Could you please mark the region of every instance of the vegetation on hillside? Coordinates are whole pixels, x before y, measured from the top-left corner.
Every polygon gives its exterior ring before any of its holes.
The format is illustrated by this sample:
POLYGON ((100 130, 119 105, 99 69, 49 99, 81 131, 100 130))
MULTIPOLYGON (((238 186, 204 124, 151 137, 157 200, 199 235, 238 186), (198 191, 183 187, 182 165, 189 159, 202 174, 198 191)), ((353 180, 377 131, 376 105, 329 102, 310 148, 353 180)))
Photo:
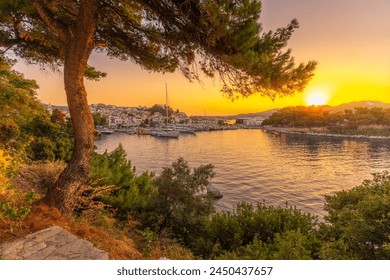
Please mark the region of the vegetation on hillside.
MULTIPOLYGON (((92 186, 83 193, 89 203, 80 205, 77 209, 75 221, 69 226, 75 233, 109 251, 113 258, 149 258, 165 256, 172 258, 233 259, 388 259, 390 255, 390 241, 389 236, 390 220, 388 216, 390 209, 390 176, 388 172, 374 175, 374 179, 364 181, 361 185, 348 191, 342 191, 326 198, 325 208, 328 213, 320 223, 314 216, 302 212, 292 207, 275 207, 262 204, 254 205, 243 203, 236 206, 233 212, 216 212, 210 199, 201 192, 213 176, 211 164, 192 169, 183 159, 179 159, 157 175, 149 173, 136 174, 135 169, 127 159, 123 147, 119 147, 112 152, 94 155, 91 168, 93 172, 90 181, 92 186)), ((29 227, 37 223, 36 219, 42 220, 42 204, 32 204, 34 198, 26 192, 16 192, 18 186, 12 184, 12 174, 6 171, 10 164, 10 156, 5 156, 2 152, 0 175, 2 190, 1 195, 2 201, 0 205, 1 231, 5 233, 18 228, 29 227)), ((53 210, 45 210, 55 216, 53 210)))
POLYGON ((68 122, 60 111, 56 110, 50 115, 36 98, 36 90, 38 87, 35 81, 26 79, 22 74, 12 70, 10 62, 0 58, 0 145, 9 151, 16 150, 20 153, 25 152, 25 156, 32 160, 56 160, 56 159, 68 161, 70 160, 72 150, 71 129, 68 122))
POLYGON ((325 209, 329 212, 320 223, 315 216, 301 212, 293 207, 275 207, 262 204, 254 205, 246 203, 237 204, 233 212, 216 212, 210 199, 200 193, 212 176, 212 166, 203 166, 191 170, 186 162, 181 158, 157 175, 146 173, 136 176, 134 167, 126 160, 123 148, 119 147, 112 152, 93 156, 100 159, 94 162, 110 162, 111 164, 96 164, 91 167, 98 174, 107 174, 95 188, 118 181, 118 185, 96 199, 107 203, 117 221, 134 219, 139 221, 135 228, 151 243, 156 242, 163 233, 177 240, 199 258, 212 259, 389 259, 389 241, 388 231, 390 223, 388 215, 390 202, 390 175, 386 172, 374 175, 374 179, 364 181, 362 185, 348 191, 342 191, 326 198, 325 209), (127 168, 127 173, 121 173, 121 168, 127 168))
POLYGON ((339 134, 358 135, 390 136, 390 109, 385 109, 378 107, 369 108, 363 107, 357 107, 352 110, 347 110, 335 112, 331 111, 329 106, 312 106, 308 107, 302 106, 298 106, 294 107, 287 107, 279 110, 263 121, 262 125, 268 125, 278 127, 326 127, 329 133, 339 134))

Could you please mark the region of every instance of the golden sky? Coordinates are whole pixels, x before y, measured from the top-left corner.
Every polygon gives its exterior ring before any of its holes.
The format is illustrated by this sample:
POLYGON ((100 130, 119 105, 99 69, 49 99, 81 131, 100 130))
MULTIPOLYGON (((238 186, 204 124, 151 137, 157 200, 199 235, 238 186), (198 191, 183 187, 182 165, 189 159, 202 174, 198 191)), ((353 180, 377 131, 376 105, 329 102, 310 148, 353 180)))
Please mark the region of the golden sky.
MULTIPOLYGON (((388 16, 390 9, 390 0, 326 0, 263 0, 263 9, 261 19, 265 32, 287 25, 291 19, 297 18, 301 27, 295 32, 288 47, 292 49, 297 63, 315 59, 319 63, 313 79, 304 92, 291 97, 280 99, 273 102, 265 97, 254 96, 233 102, 227 99, 219 92, 221 82, 204 77, 202 85, 197 82, 190 83, 178 73, 170 74, 148 73, 132 63, 109 59, 101 55, 93 54, 90 59, 90 64, 108 73, 107 77, 98 82, 86 82, 89 103, 103 103, 124 106, 152 105, 158 103, 165 103, 165 82, 168 86, 170 105, 192 115, 223 115, 256 112, 293 105, 306 105, 310 99, 312 103, 319 102, 326 102, 332 106, 352 101, 372 100, 390 103, 390 21, 388 16)), ((67 104, 61 74, 42 71, 33 66, 27 66, 22 62, 17 64, 16 70, 23 72, 27 78, 36 79, 40 87, 37 97, 44 102, 59 105, 67 104)))

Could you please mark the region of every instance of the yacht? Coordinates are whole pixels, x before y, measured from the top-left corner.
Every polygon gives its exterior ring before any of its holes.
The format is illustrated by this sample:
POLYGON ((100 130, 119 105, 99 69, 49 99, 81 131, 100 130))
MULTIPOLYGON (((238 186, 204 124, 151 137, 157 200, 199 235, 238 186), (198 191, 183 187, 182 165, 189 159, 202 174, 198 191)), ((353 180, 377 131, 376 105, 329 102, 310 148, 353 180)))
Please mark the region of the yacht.
MULTIPOLYGON (((178 138, 180 134, 176 129, 174 126, 171 126, 167 125, 167 126, 156 128, 149 134, 156 137, 173 138, 178 138)), ((168 116, 169 118, 168 109, 168 98, 167 83, 166 85, 166 122, 168 125, 168 116)))
POLYGON ((150 135, 158 137, 173 138, 178 138, 180 134, 179 131, 170 128, 160 127, 162 128, 158 128, 151 132, 150 135))
POLYGON ((181 133, 186 134, 196 135, 196 133, 194 129, 190 127, 186 126, 176 126, 176 130, 181 133))
POLYGON ((107 129, 103 129, 99 131, 101 134, 112 134, 115 132, 113 130, 107 129))

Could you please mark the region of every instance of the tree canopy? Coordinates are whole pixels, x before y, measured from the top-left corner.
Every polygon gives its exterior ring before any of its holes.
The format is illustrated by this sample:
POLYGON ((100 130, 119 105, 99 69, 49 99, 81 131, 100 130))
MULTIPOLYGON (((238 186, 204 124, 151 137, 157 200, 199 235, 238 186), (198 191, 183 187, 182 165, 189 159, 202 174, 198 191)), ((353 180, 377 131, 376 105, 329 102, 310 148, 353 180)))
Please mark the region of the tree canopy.
MULTIPOLYGON (((247 96, 255 92, 259 92, 272 98, 294 93, 303 89, 313 73, 315 62, 296 65, 289 49, 284 49, 293 32, 299 25, 295 19, 286 27, 265 33, 260 23, 261 1, 256 0, 182 1, 175 0, 149 1, 145 0, 139 1, 50 1, 24 0, 10 1, 2 0, 0 4, 0 46, 4 49, 9 48, 17 55, 32 63, 51 66, 56 68, 63 65, 68 41, 74 36, 74 30, 78 28, 82 13, 92 12, 90 8, 94 4, 94 14, 95 28, 93 34, 93 48, 110 56, 124 60, 130 59, 147 70, 169 72, 179 69, 190 80, 199 78, 199 68, 210 77, 218 73, 224 83, 223 91, 232 98, 237 93, 247 96)), ((89 66, 85 72, 91 79, 97 79, 105 74, 89 66)))
POLYGON ((313 106, 307 107, 303 106, 289 107, 284 108, 277 111, 263 121, 263 125, 294 127, 310 127, 341 126, 349 128, 357 128, 360 126, 379 125, 388 127, 390 124, 390 109, 386 109, 379 107, 368 108, 366 107, 356 107, 352 110, 336 111, 331 107, 326 105, 324 106, 313 106))
POLYGON ((65 88, 74 134, 74 145, 72 158, 47 196, 48 202, 64 210, 80 187, 89 175, 91 157, 94 145, 94 123, 88 104, 86 90, 84 84, 84 77, 97 80, 106 74, 88 65, 88 60, 93 50, 102 52, 110 57, 132 61, 149 71, 172 72, 178 69, 190 80, 199 79, 201 71, 209 76, 218 75, 223 83, 222 91, 231 99, 241 95, 247 96, 255 92, 274 98, 294 93, 302 90, 312 76, 316 63, 311 61, 306 64, 295 65, 291 51, 285 48, 293 32, 299 25, 295 19, 286 27, 278 29, 274 32, 263 32, 260 22, 261 1, 257 0, 123 0, 119 1, 101 0, 1 0, 0 5, 0 52, 13 54, 30 62, 57 69, 63 66, 65 88))
POLYGON ((27 157, 34 160, 50 160, 57 159, 68 160, 70 159, 72 143, 65 116, 55 108, 51 117, 48 112, 36 98, 36 90, 38 86, 35 81, 26 79, 21 73, 11 70, 12 63, 0 58, 0 147, 25 152, 27 157))

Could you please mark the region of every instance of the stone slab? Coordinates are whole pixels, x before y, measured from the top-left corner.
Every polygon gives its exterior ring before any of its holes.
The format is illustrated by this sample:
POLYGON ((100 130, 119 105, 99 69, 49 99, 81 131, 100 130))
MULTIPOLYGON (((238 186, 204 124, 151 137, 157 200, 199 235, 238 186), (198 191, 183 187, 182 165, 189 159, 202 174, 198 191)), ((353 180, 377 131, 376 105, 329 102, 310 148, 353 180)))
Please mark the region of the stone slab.
POLYGON ((96 248, 89 242, 78 238, 69 232, 58 226, 53 226, 46 229, 36 232, 25 237, 8 243, 0 244, 0 258, 8 260, 108 260, 108 253, 96 248))

